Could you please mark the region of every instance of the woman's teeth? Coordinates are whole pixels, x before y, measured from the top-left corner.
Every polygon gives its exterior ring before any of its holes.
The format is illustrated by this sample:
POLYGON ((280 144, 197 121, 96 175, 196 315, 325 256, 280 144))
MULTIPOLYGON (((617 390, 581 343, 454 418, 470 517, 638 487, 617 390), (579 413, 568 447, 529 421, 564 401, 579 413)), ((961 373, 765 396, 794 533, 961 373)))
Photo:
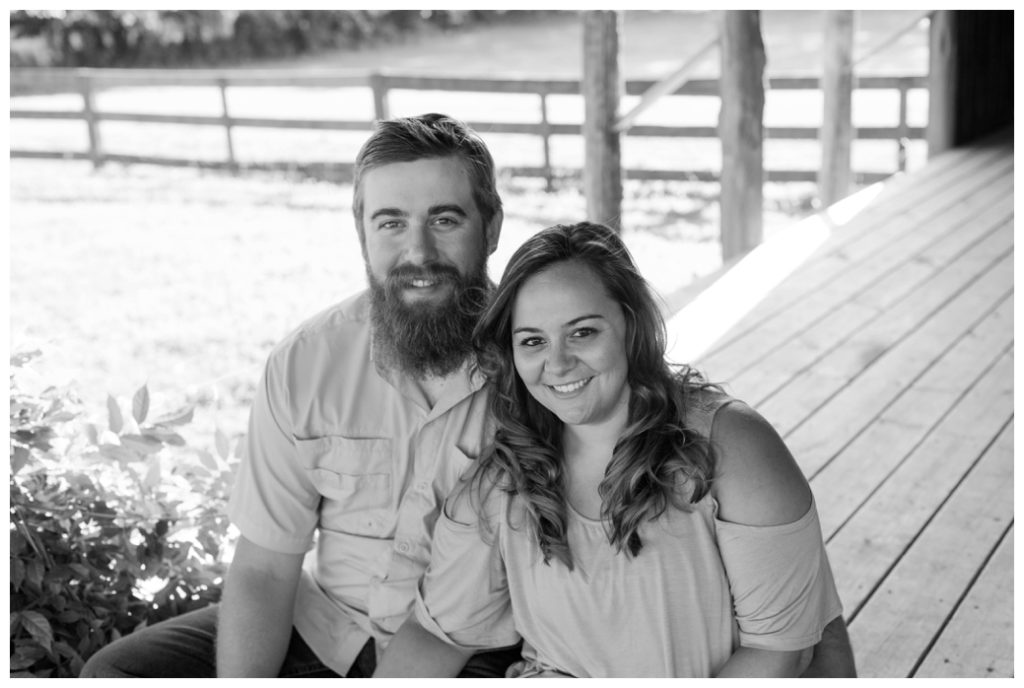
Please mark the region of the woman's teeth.
POLYGON ((562 385, 552 385, 551 388, 560 393, 569 393, 580 389, 588 383, 593 378, 588 378, 586 379, 562 385))

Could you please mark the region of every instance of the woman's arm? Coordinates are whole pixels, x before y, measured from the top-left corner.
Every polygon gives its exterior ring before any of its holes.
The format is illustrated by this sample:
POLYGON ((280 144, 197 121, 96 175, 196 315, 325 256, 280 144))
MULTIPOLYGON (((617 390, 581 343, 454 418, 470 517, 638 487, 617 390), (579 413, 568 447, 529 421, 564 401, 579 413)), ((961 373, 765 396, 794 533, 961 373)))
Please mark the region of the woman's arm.
MULTIPOLYGON (((722 520, 738 524, 754 526, 772 526, 793 523, 803 517, 812 504, 811 492, 805 478, 779 435, 765 419, 744 404, 732 404, 721 409, 716 416, 711 435, 716 454, 716 474, 712 489, 719 506, 718 516, 722 520)), ((741 647, 730 658, 719 673, 719 677, 797 677, 806 669, 811 657, 811 648, 781 651, 741 647)))
POLYGON ((420 625, 413 614, 409 617, 389 643, 374 674, 375 677, 456 677, 472 655, 473 651, 450 645, 432 634, 420 625))

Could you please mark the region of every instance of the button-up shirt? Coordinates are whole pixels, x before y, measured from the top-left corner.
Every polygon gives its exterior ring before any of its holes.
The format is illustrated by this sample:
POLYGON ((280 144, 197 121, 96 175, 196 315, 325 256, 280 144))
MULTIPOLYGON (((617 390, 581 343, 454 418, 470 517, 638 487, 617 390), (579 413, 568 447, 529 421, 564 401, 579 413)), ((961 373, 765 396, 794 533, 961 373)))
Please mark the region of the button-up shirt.
POLYGON ((466 365, 448 378, 440 397, 432 407, 414 380, 374 363, 368 295, 365 291, 313 317, 275 347, 268 360, 252 408, 245 455, 229 502, 229 516, 243 536, 264 548, 283 553, 306 553, 295 606, 294 626, 326 666, 344 676, 369 636, 375 638, 379 654, 411 611, 418 582, 429 560, 430 539, 440 506, 470 460, 478 456, 487 431, 486 399, 477 376, 471 377, 466 365))

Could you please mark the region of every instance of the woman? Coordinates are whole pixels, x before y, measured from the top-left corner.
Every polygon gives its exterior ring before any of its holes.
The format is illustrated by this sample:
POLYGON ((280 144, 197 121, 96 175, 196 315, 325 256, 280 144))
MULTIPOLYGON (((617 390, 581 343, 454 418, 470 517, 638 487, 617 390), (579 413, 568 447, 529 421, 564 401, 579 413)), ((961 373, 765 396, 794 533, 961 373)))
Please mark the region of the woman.
POLYGON ((523 660, 509 670, 512 676, 798 676, 826 624, 841 613, 809 487, 778 434, 756 412, 707 383, 692 369, 666 365, 664 324, 650 292, 617 234, 598 224, 552 227, 527 240, 511 259, 491 305, 473 334, 479 365, 492 387, 491 408, 497 428, 494 444, 449 499, 435 529, 431 564, 423 581, 415 615, 393 640, 377 674, 454 675, 472 651, 523 642, 523 660))

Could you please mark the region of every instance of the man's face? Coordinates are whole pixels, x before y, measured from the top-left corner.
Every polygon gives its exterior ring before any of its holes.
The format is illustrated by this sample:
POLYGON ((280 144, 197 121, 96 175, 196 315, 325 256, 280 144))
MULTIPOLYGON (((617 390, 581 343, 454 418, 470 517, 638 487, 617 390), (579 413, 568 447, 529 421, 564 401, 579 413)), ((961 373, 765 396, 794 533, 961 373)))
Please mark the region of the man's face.
POLYGON ((377 354, 387 366, 394 366, 415 377, 448 375, 462 364, 471 351, 470 337, 477 319, 487 303, 490 287, 485 261, 496 245, 502 219, 500 211, 486 227, 473 198, 470 178, 461 161, 455 158, 435 158, 386 165, 367 171, 362 178, 363 228, 361 239, 371 290, 371 313, 377 354))
POLYGON ((467 278, 480 270, 487 257, 496 248, 497 230, 491 227, 486 228, 473 197, 470 177, 459 158, 449 157, 394 163, 371 169, 364 174, 362 182, 363 208, 363 249, 369 273, 378 283, 385 283, 389 276, 393 278, 400 299, 407 305, 436 307, 452 299, 455 277, 467 278))

